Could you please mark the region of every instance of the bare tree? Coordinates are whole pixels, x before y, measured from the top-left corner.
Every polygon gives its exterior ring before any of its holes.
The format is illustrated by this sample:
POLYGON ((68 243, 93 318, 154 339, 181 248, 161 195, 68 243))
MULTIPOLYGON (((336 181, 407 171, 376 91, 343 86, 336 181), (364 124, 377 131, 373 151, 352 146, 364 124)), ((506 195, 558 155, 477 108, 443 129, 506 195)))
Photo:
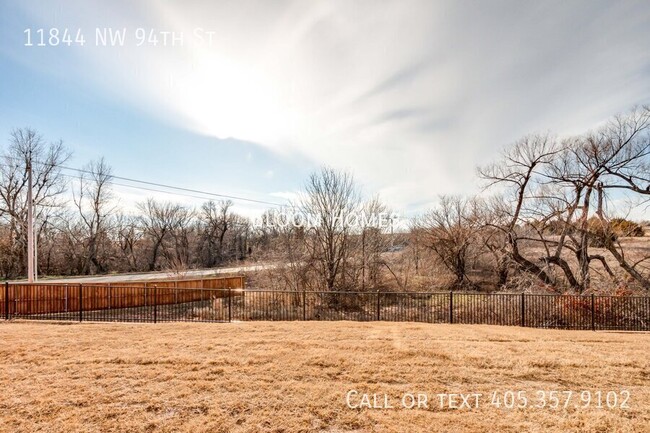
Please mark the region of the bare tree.
MULTIPOLYGON (((273 261, 277 265, 261 271, 265 287, 283 290, 300 291, 310 288, 309 267, 309 255, 307 250, 306 227, 295 221, 286 220, 292 216, 272 209, 266 211, 261 218, 257 230, 257 239, 260 251, 256 255, 264 260, 273 261)), ((301 302, 300 297, 297 295, 293 302, 297 305, 301 302)))
POLYGON ((230 210, 233 204, 230 200, 218 202, 208 201, 202 205, 199 217, 202 224, 201 245, 201 249, 203 260, 203 266, 212 267, 220 263, 224 260, 224 243, 226 238, 226 234, 233 224, 233 216, 230 210))
MULTIPOLYGON (((623 249, 612 234, 613 227, 604 213, 606 196, 603 191, 612 190, 623 190, 645 197, 650 195, 650 120, 650 106, 641 108, 635 108, 625 115, 617 116, 603 128, 596 132, 588 135, 571 148, 577 170, 568 175, 579 179, 585 191, 580 229, 583 237, 594 236, 585 220, 587 209, 588 211, 590 195, 596 195, 596 208, 595 215, 600 222, 601 232, 595 235, 602 235, 601 242, 624 271, 646 289, 650 290, 650 277, 639 270, 639 266, 650 259, 650 255, 643 257, 635 262, 630 262, 626 257, 623 249)), ((591 256, 584 252, 585 261, 597 260, 611 273, 603 256, 591 256)))
POLYGON ((319 172, 313 173, 309 178, 305 188, 305 192, 300 200, 299 207, 304 214, 311 217, 316 223, 310 230, 308 238, 311 257, 326 289, 344 288, 346 284, 343 269, 347 264, 350 253, 350 234, 352 229, 351 225, 346 223, 346 218, 358 212, 360 205, 360 197, 352 175, 346 172, 337 171, 331 168, 322 168, 319 172))
POLYGON ((141 215, 139 220, 144 236, 150 241, 150 250, 148 264, 148 270, 152 271, 156 269, 161 255, 169 260, 174 258, 167 249, 165 242, 171 237, 174 236, 177 257, 181 260, 185 257, 182 252, 184 245, 177 234, 173 235, 172 232, 184 229, 191 218, 191 213, 181 205, 168 202, 160 203, 150 198, 145 202, 138 205, 141 215))
POLYGON ((62 206, 61 196, 66 186, 60 167, 71 156, 61 141, 47 144, 41 135, 31 128, 22 128, 11 131, 9 145, 2 155, 3 164, 0 164, 0 217, 5 220, 9 227, 7 234, 9 238, 8 242, 10 246, 9 253, 11 257, 11 269, 7 275, 16 275, 25 274, 27 245, 27 167, 31 164, 33 176, 33 193, 32 197, 35 210, 34 217, 37 222, 41 219, 46 209, 62 206))
POLYGON ((244 260, 251 254, 251 248, 249 244, 251 229, 251 224, 249 219, 240 215, 234 214, 232 218, 232 224, 233 230, 231 231, 232 237, 231 242, 233 247, 232 250, 232 257, 238 260, 244 260))
POLYGON ((384 216, 387 212, 387 207, 380 201, 378 197, 374 197, 362 204, 360 219, 361 267, 361 289, 365 290, 366 288, 375 290, 379 282, 381 265, 390 266, 382 260, 381 255, 385 248, 387 243, 382 231, 383 229, 382 225, 383 221, 379 221, 380 216, 384 216))
POLYGON ((107 250, 110 250, 109 227, 110 219, 115 209, 111 201, 113 197, 111 189, 111 168, 102 157, 97 161, 90 162, 81 173, 77 186, 73 191, 73 200, 78 212, 84 234, 84 239, 82 245, 85 251, 85 258, 82 273, 87 274, 102 273, 107 271, 107 250))
POLYGON ((192 265, 192 240, 194 236, 195 228, 193 223, 194 217, 194 212, 184 207, 180 207, 177 212, 173 215, 172 224, 172 228, 169 232, 173 248, 163 249, 163 253, 167 260, 168 266, 174 270, 180 272, 185 270, 192 265))
POLYGON ((129 272, 133 272, 140 269, 139 251, 141 250, 141 241, 143 237, 143 233, 139 226, 139 218, 125 215, 118 215, 115 220, 115 232, 118 245, 122 260, 125 266, 125 270, 129 272))
POLYGON ((612 227, 606 215, 607 191, 615 189, 645 196, 650 180, 647 173, 650 151, 650 112, 647 108, 633 110, 628 115, 618 116, 604 127, 596 131, 566 139, 559 143, 544 136, 527 137, 508 149, 499 162, 480 170, 480 175, 494 184, 506 184, 506 194, 513 194, 512 205, 501 208, 507 217, 498 224, 489 224, 493 229, 502 231, 507 239, 506 251, 509 260, 518 265, 520 269, 535 275, 546 284, 556 286, 559 280, 553 276, 553 268, 559 269, 568 285, 581 293, 591 287, 591 272, 597 262, 612 281, 619 281, 606 255, 592 251, 591 245, 604 246, 622 269, 643 287, 650 288, 650 282, 639 266, 650 257, 643 257, 635 262, 630 262, 612 232, 612 227), (543 248, 544 254, 537 259, 527 258, 520 248, 527 241, 543 248))
POLYGON ((527 220, 526 205, 534 194, 533 190, 538 182, 538 171, 551 162, 559 151, 556 142, 548 135, 526 136, 504 151, 499 162, 487 166, 479 169, 479 176, 488 181, 488 187, 497 186, 503 186, 508 198, 498 210, 499 216, 498 223, 486 222, 486 226, 502 232, 506 240, 506 245, 502 248, 502 252, 521 269, 538 277, 544 284, 554 285, 554 281, 545 268, 544 262, 538 263, 525 257, 522 252, 521 227, 527 220))
POLYGON ((432 210, 424 216, 421 222, 421 226, 427 234, 427 246, 432 249, 444 265, 455 276, 454 287, 477 287, 468 276, 468 262, 471 254, 477 254, 475 250, 479 244, 476 241, 477 233, 480 227, 480 220, 477 216, 477 204, 475 199, 467 199, 457 196, 441 196, 438 207, 432 210))
POLYGON ((641 108, 635 107, 626 115, 618 115, 599 134, 599 145, 595 148, 592 156, 598 164, 602 166, 606 179, 603 185, 604 189, 625 189, 646 196, 650 196, 650 106, 645 106, 641 108))

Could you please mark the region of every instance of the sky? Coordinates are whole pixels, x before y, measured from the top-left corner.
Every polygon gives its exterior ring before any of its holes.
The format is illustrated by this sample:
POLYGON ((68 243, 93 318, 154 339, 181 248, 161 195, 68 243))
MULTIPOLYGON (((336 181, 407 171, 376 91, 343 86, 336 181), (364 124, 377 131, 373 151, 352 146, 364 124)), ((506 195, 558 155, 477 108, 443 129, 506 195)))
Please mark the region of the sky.
MULTIPOLYGON (((69 166, 78 167, 104 156, 116 175, 283 204, 302 188, 309 173, 324 165, 352 172, 367 196, 378 195, 401 215, 412 215, 433 205, 440 194, 473 194, 479 189, 475 168, 496 158, 500 149, 525 134, 550 131, 562 135, 582 133, 603 123, 611 116, 650 101, 650 3, 646 1, 462 1, 281 1, 124 1, 0 0, 0 146, 5 146, 12 128, 31 126, 49 140, 61 139, 74 154, 69 166), (51 29, 59 30, 59 43, 49 38, 51 29), (39 46, 39 29, 43 29, 45 46, 39 46)), ((197 205, 198 199, 116 186, 117 197, 125 206, 150 196, 197 205)), ((251 216, 266 206, 235 200, 235 209, 251 216)))

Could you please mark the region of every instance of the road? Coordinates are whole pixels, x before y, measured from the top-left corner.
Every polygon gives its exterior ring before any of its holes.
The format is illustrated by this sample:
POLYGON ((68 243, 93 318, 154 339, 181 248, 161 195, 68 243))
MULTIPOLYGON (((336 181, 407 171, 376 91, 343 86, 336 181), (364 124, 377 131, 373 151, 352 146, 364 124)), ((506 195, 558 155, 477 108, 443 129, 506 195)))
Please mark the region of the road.
POLYGON ((44 279, 40 281, 47 282, 75 283, 94 282, 114 282, 137 281, 166 279, 183 278, 196 278, 204 276, 212 276, 220 274, 229 274, 255 271, 272 268, 274 264, 261 264, 257 265, 253 265, 223 268, 188 270, 178 274, 170 271, 126 274, 122 274, 95 276, 73 277, 68 278, 44 279))

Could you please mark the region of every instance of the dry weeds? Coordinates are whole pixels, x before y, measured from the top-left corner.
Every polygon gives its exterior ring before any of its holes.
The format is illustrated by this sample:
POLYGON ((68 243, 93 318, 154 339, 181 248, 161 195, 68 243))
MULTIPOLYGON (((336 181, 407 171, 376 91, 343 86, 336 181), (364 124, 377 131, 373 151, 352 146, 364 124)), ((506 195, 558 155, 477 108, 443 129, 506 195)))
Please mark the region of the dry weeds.
POLYGON ((559 331, 483 326, 337 322, 332 323, 266 322, 219 324, 60 324, 16 322, 0 324, 2 343, 0 350, 0 432, 63 431, 297 432, 518 431, 573 431, 577 432, 650 431, 650 334, 559 331), (478 392, 525 390, 532 395, 535 390, 630 390, 630 409, 536 409, 499 409, 486 404, 471 410, 349 409, 344 401, 347 391, 387 394, 394 403, 405 393, 478 392))

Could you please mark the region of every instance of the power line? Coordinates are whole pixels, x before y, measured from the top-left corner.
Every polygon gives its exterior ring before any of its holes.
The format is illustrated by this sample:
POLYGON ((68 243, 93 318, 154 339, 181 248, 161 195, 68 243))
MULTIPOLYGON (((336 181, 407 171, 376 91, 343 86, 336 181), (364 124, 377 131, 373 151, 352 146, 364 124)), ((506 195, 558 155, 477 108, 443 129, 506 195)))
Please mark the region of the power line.
MULTIPOLYGON (((147 185, 187 192, 201 194, 213 197, 224 198, 229 199, 283 207, 288 205, 274 202, 266 201, 231 195, 210 192, 164 184, 119 176, 112 175, 108 175, 109 178, 147 185)), ((96 175, 97 173, 90 170, 69 167, 59 164, 54 164, 33 160, 34 163, 56 167, 63 169, 87 174, 96 175)), ((174 194, 170 192, 157 190, 149 188, 139 187, 130 185, 118 184, 112 182, 113 184, 123 186, 158 192, 174 194)), ((22 161, 22 159, 5 155, 6 158, 22 161)), ((199 197, 187 195, 185 196, 196 198, 203 199, 206 197, 199 197)))
MULTIPOLYGON (((209 199, 208 197, 202 196, 193 195, 180 192, 161 190, 163 189, 157 189, 134 185, 119 183, 109 180, 108 183, 114 186, 124 187, 136 189, 173 195, 177 196, 188 197, 203 200, 209 199)), ((60 175, 75 181, 78 177, 72 174, 61 172, 60 175)), ((0 166, 10 167, 9 165, 0 162, 0 166)), ((11 167, 19 167, 16 165, 12 165, 11 167)))
MULTIPOLYGON (((110 185, 148 191, 161 193, 173 195, 177 196, 188 197, 203 200, 205 200, 209 197, 193 195, 184 193, 171 191, 167 191, 159 189, 150 188, 142 186, 132 185, 114 182, 110 180, 108 182, 110 185)), ((60 174, 71 179, 77 179, 77 177, 71 174, 62 173, 60 174)))
MULTIPOLYGON (((186 192, 202 194, 222 198, 265 204, 276 206, 287 206, 282 204, 278 203, 230 195, 215 193, 193 189, 169 185, 119 176, 109 175, 109 178, 148 185, 177 190, 186 192)), ((89 170, 67 167, 61 165, 57 165, 59 168, 89 174, 98 174, 89 170)))

